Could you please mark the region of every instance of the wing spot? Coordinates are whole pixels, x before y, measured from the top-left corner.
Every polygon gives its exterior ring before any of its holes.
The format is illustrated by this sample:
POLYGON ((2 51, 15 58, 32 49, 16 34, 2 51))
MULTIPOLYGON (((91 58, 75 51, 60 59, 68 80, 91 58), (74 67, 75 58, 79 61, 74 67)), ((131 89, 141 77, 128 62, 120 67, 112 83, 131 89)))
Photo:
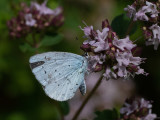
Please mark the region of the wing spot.
POLYGON ((48 78, 51 78, 53 76, 50 74, 48 74, 48 78))
POLYGON ((76 85, 78 85, 77 83, 76 85))
POLYGON ((57 71, 56 69, 55 72, 57 71))
POLYGON ((71 84, 71 82, 68 78, 67 81, 69 81, 71 84))
POLYGON ((46 71, 43 72, 46 74, 46 71))
POLYGON ((49 61, 50 60, 52 59, 50 57, 46 57, 45 55, 45 59, 49 61))
POLYGON ((60 86, 60 84, 57 85, 60 86))
POLYGON ((58 74, 61 75, 61 73, 58 74))

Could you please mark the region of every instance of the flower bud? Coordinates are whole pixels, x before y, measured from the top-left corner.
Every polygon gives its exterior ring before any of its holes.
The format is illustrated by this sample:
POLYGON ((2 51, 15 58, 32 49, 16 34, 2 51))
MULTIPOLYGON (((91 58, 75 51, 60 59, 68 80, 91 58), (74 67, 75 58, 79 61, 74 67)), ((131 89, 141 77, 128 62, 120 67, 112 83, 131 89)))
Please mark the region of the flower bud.
POLYGON ((91 39, 95 39, 96 35, 97 37, 97 32, 93 30, 91 30, 91 34, 89 35, 91 39))
POLYGON ((148 39, 152 37, 152 32, 148 30, 144 30, 143 32, 145 39, 148 39))
POLYGON ((157 23, 156 22, 158 21, 158 17, 152 17, 148 20, 151 22, 157 23))
POLYGON ((102 70, 103 69, 103 65, 102 64, 98 64, 98 62, 94 69, 94 72, 98 72, 102 70))
POLYGON ((147 115, 149 110, 148 108, 142 108, 139 112, 139 116, 141 116, 142 117, 147 115))
POLYGON ((91 50, 91 46, 88 44, 82 44, 80 48, 81 49, 87 52, 90 52, 91 50))
POLYGON ((110 26, 108 20, 107 19, 103 21, 102 22, 102 29, 103 29, 110 26))
POLYGON ((138 70, 138 69, 136 65, 129 65, 128 67, 128 71, 133 72, 137 72, 138 70))

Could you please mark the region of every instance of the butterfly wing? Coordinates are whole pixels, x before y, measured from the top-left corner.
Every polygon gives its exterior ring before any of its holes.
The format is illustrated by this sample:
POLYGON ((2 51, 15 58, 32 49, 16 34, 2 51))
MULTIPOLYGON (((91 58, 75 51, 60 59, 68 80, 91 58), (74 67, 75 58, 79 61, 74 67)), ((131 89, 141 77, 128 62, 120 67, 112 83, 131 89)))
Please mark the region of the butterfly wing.
POLYGON ((30 64, 32 71, 34 74, 36 78, 42 85, 45 91, 45 92, 49 97, 59 101, 65 101, 73 97, 76 91, 80 86, 80 85, 84 83, 84 79, 87 65, 87 62, 85 58, 79 55, 73 54, 74 53, 58 52, 48 52, 46 53, 38 54, 30 58, 30 64))

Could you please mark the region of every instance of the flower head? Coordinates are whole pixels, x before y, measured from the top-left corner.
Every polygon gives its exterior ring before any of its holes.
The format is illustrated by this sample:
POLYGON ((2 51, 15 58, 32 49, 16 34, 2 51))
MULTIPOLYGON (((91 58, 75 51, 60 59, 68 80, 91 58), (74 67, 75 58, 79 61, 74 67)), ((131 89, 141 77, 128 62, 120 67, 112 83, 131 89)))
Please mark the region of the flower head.
POLYGON ((34 18, 33 20, 32 14, 26 14, 25 17, 26 25, 29 26, 34 26, 36 24, 36 20, 34 18))
POLYGON ((34 8, 39 11, 40 14, 49 15, 53 15, 55 13, 54 10, 51 9, 46 6, 47 2, 47 0, 45 0, 41 5, 35 2, 32 2, 31 4, 31 8, 33 8, 34 10, 34 8))
POLYGON ((153 19, 151 18, 155 18, 158 17, 159 12, 157 7, 156 4, 146 1, 147 2, 142 1, 144 2, 140 2, 134 1, 136 2, 131 5, 129 5, 125 8, 123 9, 127 12, 127 16, 130 18, 134 17, 133 18, 134 21, 140 20, 143 21, 148 21, 153 19))
POLYGON ((41 4, 41 5, 35 2, 32 2, 30 6, 28 6, 24 3, 21 5, 22 9, 15 18, 13 18, 7 22, 7 23, 9 30, 11 36, 14 37, 19 37, 17 38, 28 35, 30 32, 31 34, 33 30, 39 32, 44 29, 46 29, 46 30, 52 27, 55 28, 57 28, 63 24, 64 18, 62 13, 63 13, 62 7, 57 7, 57 8, 53 10, 47 7, 46 5, 47 1, 43 1, 45 2, 41 4))
MULTIPOLYGON (((149 27, 148 31, 152 32, 151 33, 150 37, 147 39, 146 44, 147 45, 154 45, 154 49, 157 50, 160 43, 160 26, 156 25, 158 24, 154 24, 150 27, 149 27)), ((148 30, 144 30, 144 32, 146 31, 148 30)))
POLYGON ((120 110, 120 114, 121 112, 123 119, 124 117, 124 120, 128 120, 132 119, 137 120, 155 120, 153 119, 157 118, 156 114, 153 114, 152 111, 152 106, 151 102, 146 100, 143 98, 130 98, 132 99, 127 99, 123 106, 120 110), (126 117, 128 119, 125 119, 126 117))
POLYGON ((130 18, 131 18, 136 14, 136 10, 134 5, 129 5, 125 8, 123 9, 127 12, 127 16, 130 18))
POLYGON ((81 28, 84 32, 84 38, 88 39, 84 41, 81 47, 81 49, 88 53, 89 69, 93 72, 97 72, 102 70, 106 70, 105 71, 103 75, 108 79, 115 78, 113 79, 120 78, 126 78, 130 76, 131 74, 132 76, 135 74, 146 74, 143 69, 142 70, 139 66, 144 60, 144 59, 139 57, 135 57, 132 52, 133 48, 134 50, 136 46, 129 38, 129 36, 123 39, 119 39, 115 32, 113 32, 110 25, 109 24, 108 20, 106 20, 102 22, 102 31, 100 30, 95 30, 94 31, 93 26, 89 26, 82 28, 81 28))
POLYGON ((146 39, 146 43, 147 47, 149 45, 154 45, 154 49, 157 50, 160 42, 160 29, 159 25, 160 15, 159 17, 160 10, 160 6, 158 1, 156 2, 149 2, 145 0, 135 0, 135 1, 132 5, 128 5, 124 10, 127 12, 127 16, 130 18, 133 18, 133 21, 138 21, 136 20, 142 21, 146 21, 144 22, 145 26, 144 28, 143 26, 143 31, 145 39, 146 39))

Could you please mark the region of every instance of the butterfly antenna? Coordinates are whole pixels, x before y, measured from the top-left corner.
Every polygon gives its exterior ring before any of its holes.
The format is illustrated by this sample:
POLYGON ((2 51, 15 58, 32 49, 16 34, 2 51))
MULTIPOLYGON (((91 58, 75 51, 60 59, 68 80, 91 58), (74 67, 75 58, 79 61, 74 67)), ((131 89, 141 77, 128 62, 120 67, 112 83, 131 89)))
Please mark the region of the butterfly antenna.
POLYGON ((82 20, 82 23, 87 26, 86 22, 82 20))

